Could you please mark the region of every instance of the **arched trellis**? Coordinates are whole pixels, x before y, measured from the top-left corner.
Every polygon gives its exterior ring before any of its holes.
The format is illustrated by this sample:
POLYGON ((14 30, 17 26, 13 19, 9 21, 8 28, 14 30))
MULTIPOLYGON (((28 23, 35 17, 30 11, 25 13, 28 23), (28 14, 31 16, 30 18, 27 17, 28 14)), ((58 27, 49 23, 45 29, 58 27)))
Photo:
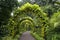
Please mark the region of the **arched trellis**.
MULTIPOLYGON (((20 20, 18 24, 18 25, 20 28, 18 29, 22 30, 20 29, 22 24, 23 25, 25 26, 24 23, 26 24, 27 22, 29 26, 30 25, 32 26, 30 27, 34 32, 34 28, 35 24, 32 18, 28 17, 25 17, 21 19, 20 20)), ((22 28, 24 28, 23 26, 22 28)), ((27 31, 27 30, 26 29, 26 31, 27 31)))
MULTIPOLYGON (((40 36, 44 36, 44 32, 45 30, 44 30, 47 23, 46 22, 48 20, 47 15, 42 11, 41 8, 37 5, 35 3, 34 5, 28 3, 23 5, 21 7, 14 11, 14 15, 12 19, 14 21, 14 23, 16 23, 14 28, 16 27, 18 32, 19 31, 20 24, 22 25, 25 22, 25 23, 28 22, 28 24, 31 23, 33 24, 33 27, 32 28, 34 28, 35 30, 32 30, 32 31, 35 31, 36 33, 40 34, 40 36), (26 20, 28 20, 27 22, 26 20), (28 6, 27 6, 28 5, 28 6), (26 21, 26 22, 25 21, 26 21), (23 23, 22 23, 23 22, 23 23)), ((13 24, 14 25, 14 24, 13 24)))

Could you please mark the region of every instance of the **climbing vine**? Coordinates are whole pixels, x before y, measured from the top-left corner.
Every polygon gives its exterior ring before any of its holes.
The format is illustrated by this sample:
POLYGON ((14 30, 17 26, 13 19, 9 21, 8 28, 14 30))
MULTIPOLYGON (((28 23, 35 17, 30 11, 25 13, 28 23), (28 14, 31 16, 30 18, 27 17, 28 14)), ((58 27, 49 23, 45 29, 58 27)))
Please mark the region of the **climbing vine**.
POLYGON ((18 8, 14 11, 14 16, 10 19, 10 23, 11 27, 10 26, 11 31, 13 31, 12 35, 14 36, 15 34, 24 32, 25 31, 31 31, 38 34, 39 36, 44 37, 46 26, 47 28, 47 20, 48 20, 47 16, 39 6, 40 5, 35 4, 33 5, 29 3, 27 3, 18 8), (12 21, 11 22, 11 20, 12 20, 12 21), (11 28, 12 28, 12 29, 11 30, 11 28))

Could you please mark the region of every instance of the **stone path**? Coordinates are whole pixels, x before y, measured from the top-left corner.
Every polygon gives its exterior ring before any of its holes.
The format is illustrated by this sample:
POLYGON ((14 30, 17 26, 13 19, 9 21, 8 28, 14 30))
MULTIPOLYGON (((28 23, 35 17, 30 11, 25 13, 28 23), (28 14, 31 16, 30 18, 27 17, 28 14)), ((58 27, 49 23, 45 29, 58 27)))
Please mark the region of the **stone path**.
POLYGON ((30 31, 26 31, 28 32, 24 32, 19 40, 35 40, 33 36, 32 38, 32 34, 31 36, 30 31))

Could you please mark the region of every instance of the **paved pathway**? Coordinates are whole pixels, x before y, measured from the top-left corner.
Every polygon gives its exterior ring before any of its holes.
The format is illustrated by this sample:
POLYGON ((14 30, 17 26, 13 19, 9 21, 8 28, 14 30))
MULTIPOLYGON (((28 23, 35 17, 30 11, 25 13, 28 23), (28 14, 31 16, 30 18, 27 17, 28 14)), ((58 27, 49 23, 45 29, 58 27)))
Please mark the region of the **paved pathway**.
POLYGON ((33 36, 32 38, 32 34, 31 36, 30 31, 26 31, 28 32, 24 32, 19 40, 35 40, 33 36))

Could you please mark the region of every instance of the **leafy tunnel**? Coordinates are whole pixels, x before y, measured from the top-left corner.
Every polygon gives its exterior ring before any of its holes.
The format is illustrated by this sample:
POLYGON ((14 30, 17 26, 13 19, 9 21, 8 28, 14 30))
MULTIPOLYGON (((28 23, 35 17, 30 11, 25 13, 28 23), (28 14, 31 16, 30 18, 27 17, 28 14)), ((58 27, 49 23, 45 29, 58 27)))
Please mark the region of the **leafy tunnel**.
MULTIPOLYGON (((23 5, 19 8, 18 8, 14 11, 14 15, 12 19, 10 19, 14 21, 11 22, 10 20, 11 26, 12 26, 13 24, 13 29, 10 29, 15 31, 11 33, 13 34, 11 35, 15 35, 18 31, 20 33, 26 31, 30 31, 35 32, 40 36, 43 38, 44 38, 44 33, 45 35, 44 31, 45 33, 45 27, 47 27, 47 21, 48 19, 46 13, 42 12, 44 11, 38 6, 40 5, 34 4, 34 5, 27 3, 23 5), (28 5, 28 6, 27 7, 27 5, 28 5)), ((12 27, 11 27, 11 28, 12 28, 12 27)))

